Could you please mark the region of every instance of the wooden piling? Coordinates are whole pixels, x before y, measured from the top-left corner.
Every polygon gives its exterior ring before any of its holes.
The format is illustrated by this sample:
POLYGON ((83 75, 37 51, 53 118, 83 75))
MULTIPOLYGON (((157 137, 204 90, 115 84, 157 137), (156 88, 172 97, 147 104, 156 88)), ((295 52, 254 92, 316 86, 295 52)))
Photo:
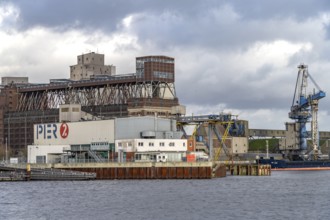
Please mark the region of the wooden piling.
POLYGON ((227 165, 227 170, 231 172, 230 173, 231 175, 250 176, 270 176, 271 174, 271 166, 269 165, 251 164, 230 164, 232 165, 227 165))

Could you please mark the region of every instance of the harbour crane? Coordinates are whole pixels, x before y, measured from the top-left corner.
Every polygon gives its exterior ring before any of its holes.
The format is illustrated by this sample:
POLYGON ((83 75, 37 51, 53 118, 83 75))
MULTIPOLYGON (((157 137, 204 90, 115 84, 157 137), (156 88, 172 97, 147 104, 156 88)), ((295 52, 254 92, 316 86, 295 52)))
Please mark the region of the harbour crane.
POLYGON ((320 88, 311 76, 308 71, 308 66, 301 63, 298 67, 298 73, 294 95, 292 103, 291 110, 289 113, 289 118, 295 120, 297 126, 296 129, 298 141, 297 146, 296 146, 300 155, 296 155, 303 159, 307 158, 307 140, 310 136, 306 129, 306 123, 311 122, 311 135, 313 150, 308 154, 310 159, 316 159, 321 153, 319 146, 318 119, 317 121, 318 113, 318 106, 319 100, 325 97, 326 95, 324 91, 320 89, 320 88), (317 90, 316 92, 314 87, 313 92, 307 95, 308 79, 310 79, 316 88, 317 90), (313 155, 313 157, 310 156, 313 155))

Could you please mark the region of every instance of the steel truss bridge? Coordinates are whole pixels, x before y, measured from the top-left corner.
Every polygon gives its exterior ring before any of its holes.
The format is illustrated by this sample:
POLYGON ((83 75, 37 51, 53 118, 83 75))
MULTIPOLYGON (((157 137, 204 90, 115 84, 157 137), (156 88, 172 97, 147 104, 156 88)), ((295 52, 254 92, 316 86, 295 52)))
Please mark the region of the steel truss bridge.
POLYGON ((17 111, 22 111, 41 110, 58 108, 62 104, 80 104, 85 106, 126 105, 139 106, 147 104, 150 105, 171 107, 172 106, 178 105, 173 79, 155 78, 146 82, 144 77, 134 74, 129 74, 127 75, 122 75, 110 76, 105 78, 77 81, 72 81, 66 80, 62 82, 57 82, 46 84, 41 84, 24 86, 18 87, 18 100, 17 111))
MULTIPOLYGON (((282 138, 286 136, 286 131, 284 130, 265 129, 249 129, 249 137, 253 138, 254 137, 268 138, 271 137, 278 138, 282 138)), ((319 134, 319 138, 324 140, 325 139, 330 139, 330 132, 326 131, 320 131, 319 134)))

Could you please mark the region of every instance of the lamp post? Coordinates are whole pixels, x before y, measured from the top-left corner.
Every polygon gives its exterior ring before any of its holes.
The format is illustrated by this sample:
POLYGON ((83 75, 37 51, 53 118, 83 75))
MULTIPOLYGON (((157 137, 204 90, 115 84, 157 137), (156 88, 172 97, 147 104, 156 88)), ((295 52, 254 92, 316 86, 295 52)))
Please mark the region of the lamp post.
POLYGON ((5 138, 5 143, 6 141, 5 148, 6 146, 5 151, 5 161, 7 164, 8 158, 8 149, 7 138, 5 138))

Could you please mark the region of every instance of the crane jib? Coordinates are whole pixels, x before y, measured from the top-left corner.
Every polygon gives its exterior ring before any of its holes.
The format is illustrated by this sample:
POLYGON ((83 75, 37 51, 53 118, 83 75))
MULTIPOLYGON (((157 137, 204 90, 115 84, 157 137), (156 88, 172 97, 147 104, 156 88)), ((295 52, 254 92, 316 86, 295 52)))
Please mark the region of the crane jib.
POLYGON ((311 96, 311 100, 318 100, 325 97, 326 96, 325 92, 321 91, 317 92, 319 93, 314 94, 311 96))

